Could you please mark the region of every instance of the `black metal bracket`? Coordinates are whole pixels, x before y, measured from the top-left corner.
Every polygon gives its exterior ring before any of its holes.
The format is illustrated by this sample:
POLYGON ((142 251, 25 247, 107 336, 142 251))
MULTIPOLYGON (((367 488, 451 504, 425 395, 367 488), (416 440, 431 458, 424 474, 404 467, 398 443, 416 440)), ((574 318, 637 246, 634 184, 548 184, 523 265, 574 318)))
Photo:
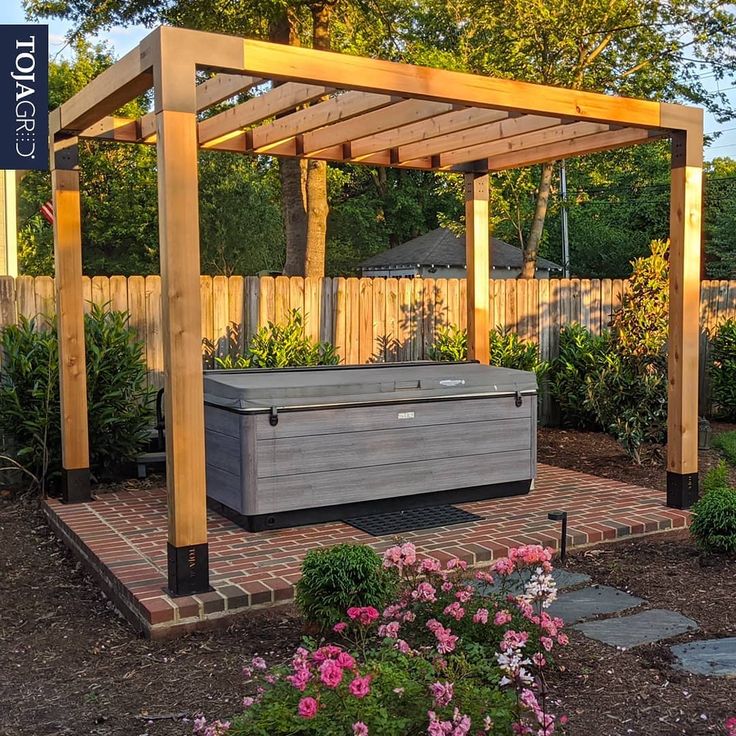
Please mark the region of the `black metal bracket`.
POLYGON ((91 485, 90 468, 66 469, 65 467, 62 471, 61 485, 62 487, 62 502, 66 504, 87 502, 92 500, 91 491, 91 485))
POLYGON ((688 509, 698 500, 699 492, 698 487, 699 485, 697 472, 683 474, 667 471, 667 485, 666 502, 668 507, 679 509, 688 509))
POLYGON ((209 583, 208 543, 180 547, 176 547, 168 542, 167 546, 168 568, 168 592, 173 597, 184 596, 211 591, 209 583))
POLYGON ((516 390, 515 395, 515 406, 517 407, 521 407, 523 402, 523 398, 521 392, 516 390))
POLYGON ((277 407, 273 406, 270 411, 269 422, 271 426, 277 426, 279 421, 278 411, 277 407))

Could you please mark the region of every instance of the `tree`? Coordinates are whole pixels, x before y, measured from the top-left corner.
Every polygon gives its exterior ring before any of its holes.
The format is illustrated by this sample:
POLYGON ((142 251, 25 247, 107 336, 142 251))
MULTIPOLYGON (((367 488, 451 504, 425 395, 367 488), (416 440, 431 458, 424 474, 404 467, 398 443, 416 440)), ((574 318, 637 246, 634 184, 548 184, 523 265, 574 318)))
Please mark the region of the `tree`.
MULTIPOLYGON (((435 49, 435 57, 444 59, 457 53, 462 68, 478 73, 561 86, 661 100, 684 101, 707 106, 723 118, 733 114, 726 96, 706 89, 699 74, 705 66, 719 79, 734 75, 736 63, 728 53, 736 30, 736 21, 729 5, 722 2, 672 0, 666 4, 655 0, 559 0, 554 3, 541 0, 428 0, 418 10, 419 19, 407 33, 409 43, 424 49, 435 49)), ((524 243, 524 277, 533 277, 552 184, 552 163, 540 167, 534 214, 524 243)))
POLYGON ((728 279, 736 277, 736 161, 729 158, 721 157, 715 159, 706 166, 704 198, 705 204, 706 246, 706 273, 712 278, 728 279))

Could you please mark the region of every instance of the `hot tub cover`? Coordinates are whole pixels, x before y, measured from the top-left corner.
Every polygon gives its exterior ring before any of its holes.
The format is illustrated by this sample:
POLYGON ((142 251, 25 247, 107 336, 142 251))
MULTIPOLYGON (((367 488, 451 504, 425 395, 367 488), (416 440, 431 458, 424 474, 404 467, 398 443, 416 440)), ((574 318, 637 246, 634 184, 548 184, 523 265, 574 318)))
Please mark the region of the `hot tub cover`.
POLYGON ((515 394, 535 394, 538 388, 535 373, 474 363, 425 363, 384 364, 369 366, 322 366, 313 368, 224 370, 206 371, 204 377, 205 404, 239 412, 265 412, 274 408, 294 410, 335 406, 415 402, 515 394))

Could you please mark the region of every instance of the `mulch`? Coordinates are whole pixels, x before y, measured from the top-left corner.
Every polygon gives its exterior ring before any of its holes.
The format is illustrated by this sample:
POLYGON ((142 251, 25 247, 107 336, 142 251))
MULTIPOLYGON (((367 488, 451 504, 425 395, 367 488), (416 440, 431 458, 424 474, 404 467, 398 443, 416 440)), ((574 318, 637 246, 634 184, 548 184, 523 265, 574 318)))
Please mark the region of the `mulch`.
MULTIPOLYGON (((237 711, 243 694, 240 668, 256 653, 272 661, 288 657, 302 636, 302 623, 292 606, 251 612, 221 631, 192 634, 174 641, 147 641, 136 637, 93 582, 46 527, 35 500, 12 498, 7 492, 0 496, 0 713, 0 736, 60 736, 88 734, 99 736, 171 736, 191 733, 191 718, 200 710, 212 717, 225 717, 237 711)), ((691 676, 674 669, 666 647, 653 645, 621 652, 571 632, 573 644, 557 659, 561 669, 550 682, 570 718, 569 733, 575 736, 653 736, 723 734, 723 721, 736 713, 736 680, 691 676)), ((685 534, 677 533, 628 541, 574 553, 566 567, 590 573, 597 582, 621 587, 647 599, 651 607, 666 607, 697 619, 706 637, 736 635, 736 562, 701 557, 685 534)), ((539 439, 540 461, 663 489, 665 480, 664 466, 650 457, 643 466, 634 466, 605 435, 542 429, 539 439)), ((715 452, 700 455, 704 468, 718 462, 715 452)))

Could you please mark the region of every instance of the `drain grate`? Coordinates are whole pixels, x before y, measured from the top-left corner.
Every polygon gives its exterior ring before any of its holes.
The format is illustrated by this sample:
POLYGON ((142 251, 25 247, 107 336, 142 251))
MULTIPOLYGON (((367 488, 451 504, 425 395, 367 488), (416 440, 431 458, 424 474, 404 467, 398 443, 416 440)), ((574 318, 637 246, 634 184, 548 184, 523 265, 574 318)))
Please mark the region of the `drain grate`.
POLYGON ((373 536, 386 536, 408 531, 460 524, 483 519, 481 517, 450 505, 435 506, 397 511, 344 519, 344 522, 373 536))

